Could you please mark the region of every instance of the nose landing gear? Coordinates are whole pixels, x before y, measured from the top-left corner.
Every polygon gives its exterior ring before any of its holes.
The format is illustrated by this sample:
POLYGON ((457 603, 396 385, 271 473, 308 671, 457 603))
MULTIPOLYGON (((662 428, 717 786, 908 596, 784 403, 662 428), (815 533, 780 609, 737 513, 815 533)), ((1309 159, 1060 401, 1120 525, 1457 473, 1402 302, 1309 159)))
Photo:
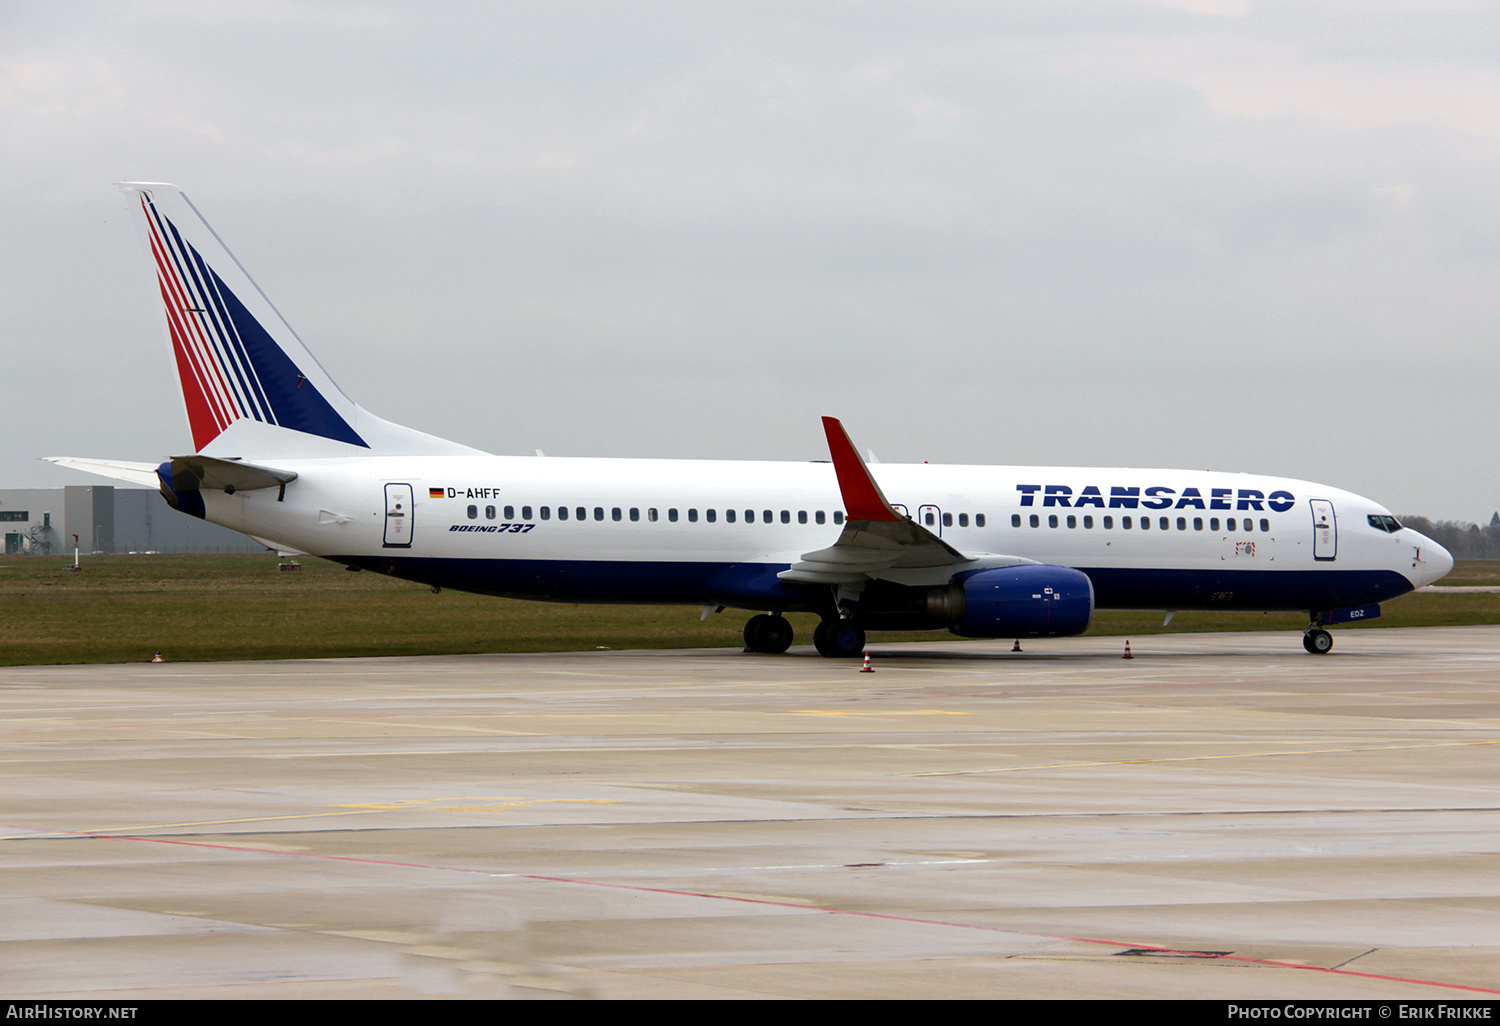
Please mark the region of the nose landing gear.
POLYGON ((1314 622, 1305 632, 1303 638, 1303 645, 1306 651, 1312 654, 1319 655, 1328 653, 1333 646, 1333 640, 1331 634, 1314 622))

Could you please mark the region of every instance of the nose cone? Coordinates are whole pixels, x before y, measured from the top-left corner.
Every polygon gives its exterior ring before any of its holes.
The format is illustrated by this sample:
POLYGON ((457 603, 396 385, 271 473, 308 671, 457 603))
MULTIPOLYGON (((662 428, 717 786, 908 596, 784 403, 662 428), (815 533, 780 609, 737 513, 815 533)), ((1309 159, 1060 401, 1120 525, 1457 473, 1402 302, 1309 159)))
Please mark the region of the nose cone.
POLYGON ((1445 577, 1454 567, 1454 558, 1444 547, 1416 531, 1408 531, 1413 546, 1412 569, 1408 575, 1413 581, 1415 587, 1422 587, 1433 583, 1445 577))

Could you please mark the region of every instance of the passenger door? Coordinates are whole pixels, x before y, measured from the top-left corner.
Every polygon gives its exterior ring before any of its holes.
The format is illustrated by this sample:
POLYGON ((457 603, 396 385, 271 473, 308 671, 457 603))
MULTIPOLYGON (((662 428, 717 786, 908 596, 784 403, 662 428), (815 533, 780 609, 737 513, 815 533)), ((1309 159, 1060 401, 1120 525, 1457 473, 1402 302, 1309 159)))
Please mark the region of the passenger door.
POLYGON ((406 483, 387 483, 385 487, 385 508, 384 547, 411 547, 413 520, 413 487, 406 483))
POLYGON ((1335 512, 1331 501, 1320 499, 1311 499, 1310 503, 1314 528, 1314 559, 1320 561, 1332 561, 1336 559, 1337 541, 1335 512))

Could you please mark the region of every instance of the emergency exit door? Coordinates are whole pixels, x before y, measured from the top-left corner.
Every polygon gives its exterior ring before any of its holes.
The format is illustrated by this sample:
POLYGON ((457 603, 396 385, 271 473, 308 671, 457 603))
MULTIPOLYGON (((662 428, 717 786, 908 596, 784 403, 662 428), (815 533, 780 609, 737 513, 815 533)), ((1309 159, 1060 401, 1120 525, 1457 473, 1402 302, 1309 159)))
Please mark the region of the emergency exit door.
POLYGON ((937 505, 926 504, 919 507, 918 514, 918 521, 920 525, 927 528, 933 533, 941 537, 943 527, 941 511, 937 505))
POLYGON ((385 487, 385 508, 384 547, 410 547, 412 535, 413 489, 409 483, 387 483, 385 487))
POLYGON ((1310 499, 1314 530, 1314 559, 1321 561, 1333 561, 1336 557, 1337 541, 1335 512, 1330 500, 1310 499))

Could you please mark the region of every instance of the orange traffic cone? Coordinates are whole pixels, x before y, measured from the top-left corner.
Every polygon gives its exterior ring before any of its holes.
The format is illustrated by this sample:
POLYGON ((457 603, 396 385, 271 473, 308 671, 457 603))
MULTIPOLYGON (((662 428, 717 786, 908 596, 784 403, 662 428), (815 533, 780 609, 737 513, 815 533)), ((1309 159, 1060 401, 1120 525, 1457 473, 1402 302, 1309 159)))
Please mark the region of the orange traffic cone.
POLYGON ((1019 639, 1016 639, 1013 646, 1011 652, 1015 653, 1022 652, 1022 649, 1019 643, 1019 639))
POLYGON ((1130 648, 1130 644, 1127 638, 1123 659, 1133 659, 1130 648))
POLYGON ((867 649, 864 654, 864 659, 863 666, 860 672, 865 673, 869 673, 874 672, 871 663, 871 658, 867 649))
POLYGON ((160 663, 165 661, 160 651, 157 651, 154 656, 151 662, 156 663, 160 663))

